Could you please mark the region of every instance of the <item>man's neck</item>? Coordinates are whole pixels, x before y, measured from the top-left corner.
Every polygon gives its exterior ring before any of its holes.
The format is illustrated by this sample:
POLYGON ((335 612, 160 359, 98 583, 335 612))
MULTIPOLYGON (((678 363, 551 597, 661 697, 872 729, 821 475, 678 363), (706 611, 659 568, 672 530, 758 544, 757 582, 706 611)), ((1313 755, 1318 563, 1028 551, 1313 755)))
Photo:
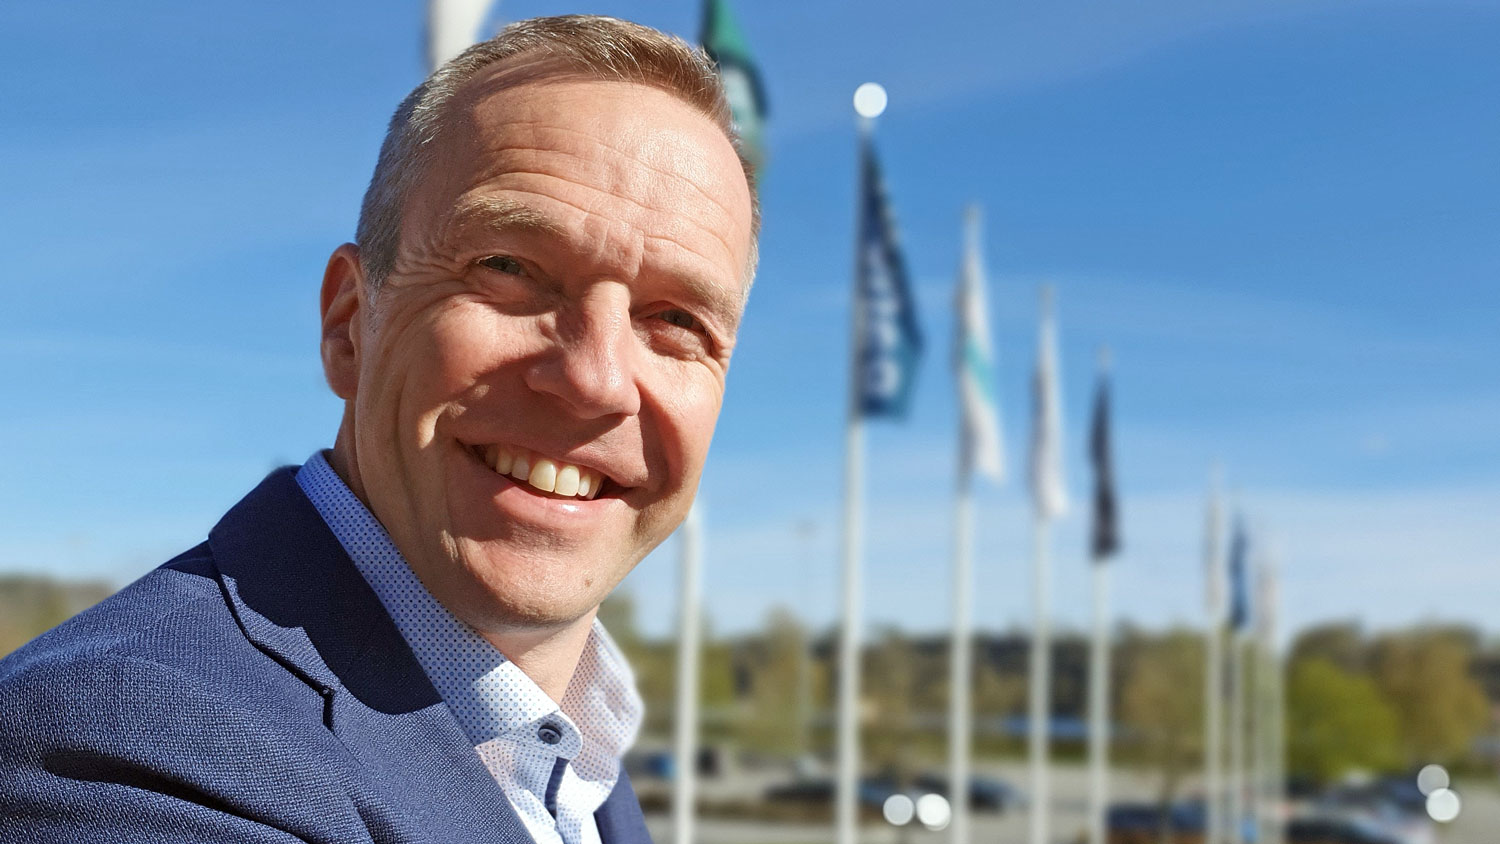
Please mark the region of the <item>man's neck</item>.
POLYGON ((561 704, 587 644, 597 609, 564 627, 545 630, 510 630, 496 633, 480 631, 481 636, 514 663, 553 700, 561 704))

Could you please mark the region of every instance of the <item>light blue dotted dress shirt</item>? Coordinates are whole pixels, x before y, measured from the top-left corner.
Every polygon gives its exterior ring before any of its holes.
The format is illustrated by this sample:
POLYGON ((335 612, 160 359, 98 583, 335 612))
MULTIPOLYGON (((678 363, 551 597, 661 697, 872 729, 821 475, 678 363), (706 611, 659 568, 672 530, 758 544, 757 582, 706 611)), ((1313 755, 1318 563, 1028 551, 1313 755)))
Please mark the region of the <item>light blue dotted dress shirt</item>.
POLYGON ((297 472, 297 481, 385 607, 424 670, 538 844, 601 844, 593 816, 618 781, 621 757, 635 739, 644 709, 629 666, 597 620, 560 707, 512 662, 439 603, 418 580, 379 522, 349 489, 319 451, 297 472))

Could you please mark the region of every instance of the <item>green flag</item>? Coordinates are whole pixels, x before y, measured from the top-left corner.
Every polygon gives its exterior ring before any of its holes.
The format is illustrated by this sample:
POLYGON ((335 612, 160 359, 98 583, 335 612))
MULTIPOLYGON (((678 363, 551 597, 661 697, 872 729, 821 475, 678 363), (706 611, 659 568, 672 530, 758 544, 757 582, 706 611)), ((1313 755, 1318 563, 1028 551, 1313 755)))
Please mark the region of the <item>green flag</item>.
POLYGON ((745 152, 758 169, 764 164, 763 132, 768 106, 763 82, 740 29, 731 16, 725 0, 705 0, 701 42, 705 51, 716 63, 731 109, 736 131, 744 146, 745 152))

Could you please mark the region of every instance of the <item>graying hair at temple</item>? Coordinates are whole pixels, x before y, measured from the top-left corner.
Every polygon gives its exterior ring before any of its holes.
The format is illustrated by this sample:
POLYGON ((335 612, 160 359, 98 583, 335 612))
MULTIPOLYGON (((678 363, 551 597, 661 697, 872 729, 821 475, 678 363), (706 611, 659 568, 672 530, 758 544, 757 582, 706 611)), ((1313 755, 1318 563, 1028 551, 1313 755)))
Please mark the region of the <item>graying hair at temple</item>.
POLYGON ((404 99, 390 121, 372 178, 364 196, 356 236, 369 285, 377 291, 396 264, 404 204, 429 164, 433 147, 442 130, 445 109, 463 87, 487 67, 523 56, 541 76, 592 78, 653 86, 676 96, 711 119, 734 144, 752 194, 752 242, 745 272, 746 293, 759 258, 755 240, 761 222, 754 169, 733 129, 729 106, 714 63, 705 53, 680 39, 638 24, 602 16, 570 15, 520 21, 506 26, 496 37, 472 46, 437 69, 404 99))

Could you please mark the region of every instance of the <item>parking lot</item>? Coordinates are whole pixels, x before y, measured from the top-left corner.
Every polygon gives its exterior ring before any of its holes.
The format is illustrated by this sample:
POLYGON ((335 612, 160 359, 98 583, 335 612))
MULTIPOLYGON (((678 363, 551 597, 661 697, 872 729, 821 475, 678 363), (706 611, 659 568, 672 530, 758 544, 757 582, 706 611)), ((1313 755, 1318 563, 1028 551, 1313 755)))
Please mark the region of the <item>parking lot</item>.
MULTIPOLYGON (((696 823, 695 844, 826 844, 834 839, 831 821, 808 822, 769 821, 756 817, 754 807, 771 784, 788 779, 784 772, 731 772, 720 777, 700 779, 699 792, 705 803, 737 807, 736 817, 700 817, 696 823)), ((1500 839, 1500 782, 1459 782, 1455 786, 1463 801, 1463 810, 1457 821, 1434 828, 1434 844, 1492 844, 1500 839)), ((1086 816, 1086 772, 1081 765, 1059 765, 1052 768, 1053 805, 1050 844, 1077 844, 1084 836, 1086 816)), ((975 813, 971 826, 974 844, 1025 844, 1029 832, 1025 810, 1001 814, 975 813)), ((948 840, 947 832, 930 832, 915 824, 898 829, 876 819, 863 824, 859 839, 868 844, 939 844, 948 840)), ((1160 783, 1155 776, 1121 769, 1111 776, 1111 798, 1118 801, 1141 802, 1155 800, 1160 783)), ((977 765, 977 773, 997 777, 1026 789, 1028 778, 1024 762, 977 765)), ((646 818, 654 840, 659 844, 672 841, 672 822, 668 811, 651 811, 646 818)), ((636 782, 647 805, 666 806, 671 784, 659 780, 636 782)), ((1191 778, 1183 784, 1182 793, 1196 792, 1199 783, 1191 778)))

